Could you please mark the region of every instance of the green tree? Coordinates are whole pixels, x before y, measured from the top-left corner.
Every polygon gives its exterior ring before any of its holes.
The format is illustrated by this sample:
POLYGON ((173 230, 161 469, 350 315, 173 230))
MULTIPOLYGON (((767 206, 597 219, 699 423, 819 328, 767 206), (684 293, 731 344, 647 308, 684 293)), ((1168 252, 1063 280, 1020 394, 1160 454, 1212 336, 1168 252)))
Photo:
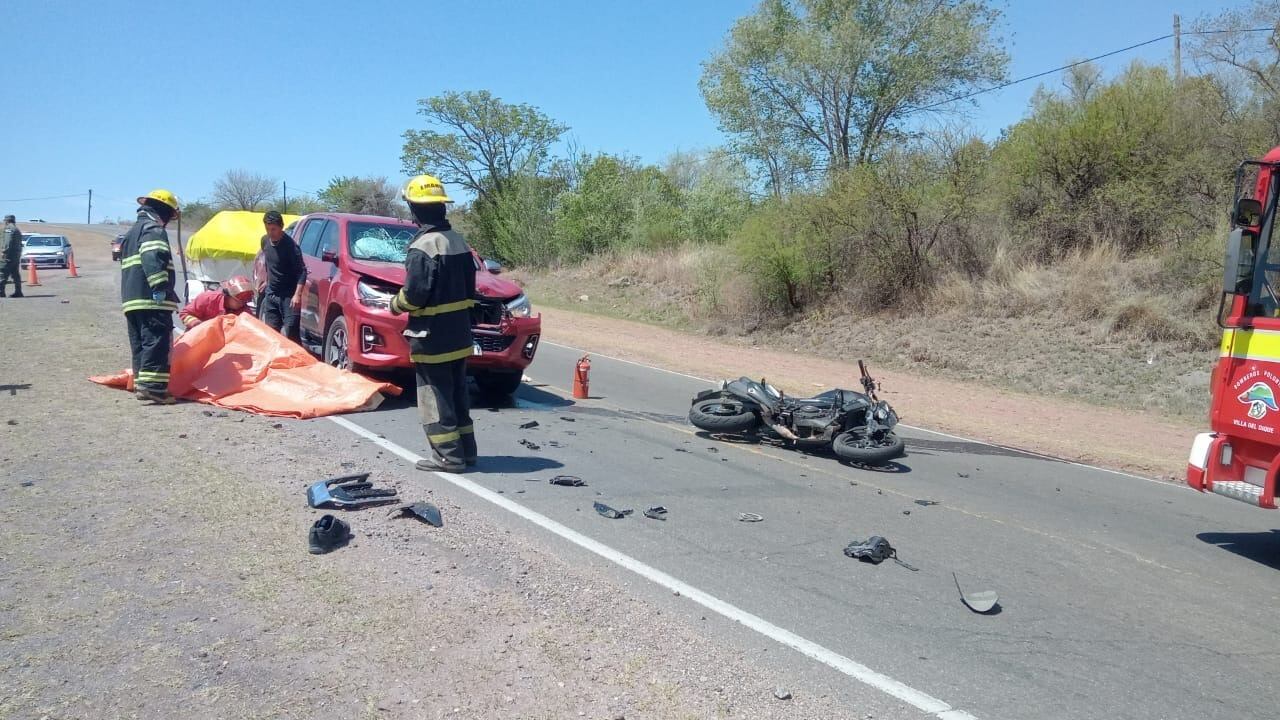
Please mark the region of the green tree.
POLYGON ((461 92, 450 91, 438 96, 419 100, 419 112, 434 129, 406 130, 401 161, 407 174, 429 173, 437 176, 445 183, 458 185, 480 197, 501 188, 506 181, 518 174, 539 175, 546 169, 551 147, 568 129, 532 106, 525 104, 509 104, 485 91, 461 92))
POLYGON ((993 32, 1000 13, 981 0, 764 0, 755 13, 736 22, 724 47, 705 63, 700 85, 705 101, 739 151, 767 168, 773 188, 790 181, 789 174, 806 168, 796 158, 810 158, 812 167, 835 171, 874 160, 886 141, 902 135, 905 118, 919 108, 1003 78, 1008 60, 993 32))
POLYGON ((326 187, 318 195, 318 199, 325 209, 334 212, 345 212, 392 217, 407 218, 407 208, 399 196, 399 189, 384 177, 373 177, 338 176, 332 179, 326 187))
POLYGON ((665 162, 665 172, 680 194, 680 236, 692 242, 721 243, 728 239, 741 225, 751 206, 749 173, 741 160, 733 154, 721 149, 703 153, 676 152, 665 162))

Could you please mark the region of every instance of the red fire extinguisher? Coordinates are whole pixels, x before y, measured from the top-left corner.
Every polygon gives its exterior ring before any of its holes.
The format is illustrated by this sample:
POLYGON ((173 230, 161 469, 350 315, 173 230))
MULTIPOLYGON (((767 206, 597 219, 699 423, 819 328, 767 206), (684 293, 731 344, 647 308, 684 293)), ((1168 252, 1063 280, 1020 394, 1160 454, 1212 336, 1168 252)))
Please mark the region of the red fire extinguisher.
POLYGON ((573 384, 573 397, 577 399, 587 399, 589 395, 589 381, 590 363, 589 356, 584 356, 576 362, 573 384))

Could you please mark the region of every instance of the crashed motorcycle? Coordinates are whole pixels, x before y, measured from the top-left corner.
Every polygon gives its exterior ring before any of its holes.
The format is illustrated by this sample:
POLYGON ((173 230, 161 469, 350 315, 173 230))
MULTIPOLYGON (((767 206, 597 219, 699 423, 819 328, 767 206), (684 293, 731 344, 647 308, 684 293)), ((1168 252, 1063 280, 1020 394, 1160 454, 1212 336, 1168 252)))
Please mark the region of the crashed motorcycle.
POLYGON ((888 403, 877 397, 879 385, 869 374, 864 363, 859 361, 863 392, 833 388, 810 398, 790 398, 763 380, 758 382, 746 377, 731 381, 722 381, 720 388, 701 392, 693 399, 688 418, 694 426, 711 433, 751 435, 762 433, 768 438, 792 447, 803 448, 829 447, 841 459, 864 465, 883 465, 905 454, 904 442, 893 432, 899 418, 888 403))

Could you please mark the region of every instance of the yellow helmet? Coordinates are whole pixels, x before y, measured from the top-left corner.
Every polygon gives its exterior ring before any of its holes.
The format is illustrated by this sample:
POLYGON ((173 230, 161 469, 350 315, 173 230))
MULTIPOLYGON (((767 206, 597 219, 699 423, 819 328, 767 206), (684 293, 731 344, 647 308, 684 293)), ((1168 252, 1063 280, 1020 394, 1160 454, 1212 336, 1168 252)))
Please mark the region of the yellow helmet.
POLYGON ((447 195, 440 180, 435 177, 423 174, 412 178, 407 182, 402 191, 402 198, 408 203, 446 203, 453 202, 447 195))
POLYGON ((145 195, 137 198, 137 202, 141 205, 145 200, 150 199, 163 203, 175 211, 179 211, 179 200, 173 193, 165 189, 156 189, 145 195))

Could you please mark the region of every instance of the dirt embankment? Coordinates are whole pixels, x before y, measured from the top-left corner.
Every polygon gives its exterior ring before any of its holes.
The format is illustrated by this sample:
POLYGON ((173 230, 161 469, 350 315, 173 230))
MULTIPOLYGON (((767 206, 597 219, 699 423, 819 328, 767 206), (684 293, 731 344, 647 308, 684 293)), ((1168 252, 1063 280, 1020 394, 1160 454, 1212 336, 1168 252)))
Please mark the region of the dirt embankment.
POLYGON ((190 404, 145 407, 123 392, 89 384, 85 376, 128 366, 128 352, 108 242, 98 235, 75 233, 82 279, 65 279, 65 271, 49 270, 25 300, 0 300, 7 349, 0 357, 0 527, 0 718, 144 718, 213 716, 231 718, 864 718, 866 708, 841 707, 767 653, 745 658, 706 634, 699 618, 665 612, 592 569, 568 565, 517 523, 509 530, 427 488, 420 473, 375 447, 332 431, 327 424, 277 421, 190 404), (331 555, 311 556, 305 551, 305 531, 318 514, 304 505, 306 483, 362 469, 411 500, 430 499, 444 510, 446 528, 433 529, 409 520, 390 520, 377 508, 347 516, 357 533, 352 545, 331 555), (778 684, 790 686, 797 698, 781 703, 771 695, 778 684))
MULTIPOLYGON (((884 396, 900 412, 904 423, 1088 463, 1181 482, 1185 470, 1186 458, 1196 427, 1188 423, 1153 418, 1139 413, 999 389, 987 386, 903 372, 881 365, 871 369, 884 386, 884 396)), ((552 341, 707 378, 761 376, 796 394, 808 394, 820 387, 857 387, 856 363, 751 345, 742 340, 710 339, 646 324, 555 308, 542 307, 544 338, 552 341)))

